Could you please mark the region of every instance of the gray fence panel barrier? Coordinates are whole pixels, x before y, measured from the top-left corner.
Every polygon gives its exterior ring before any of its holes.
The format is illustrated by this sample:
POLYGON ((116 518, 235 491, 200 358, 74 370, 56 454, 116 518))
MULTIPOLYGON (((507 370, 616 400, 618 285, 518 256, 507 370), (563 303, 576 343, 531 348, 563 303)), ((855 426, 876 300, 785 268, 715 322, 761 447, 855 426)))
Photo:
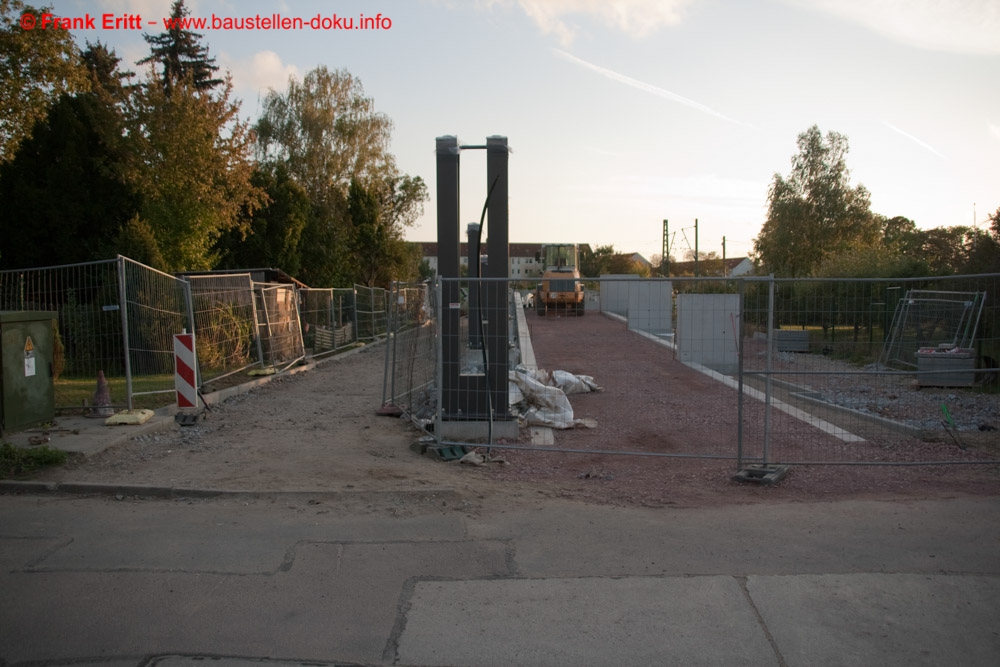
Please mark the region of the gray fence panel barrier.
POLYGON ((123 257, 120 261, 124 299, 123 318, 125 325, 125 343, 127 347, 127 375, 129 390, 129 408, 134 407, 139 397, 160 395, 159 399, 147 399, 148 406, 173 402, 174 382, 174 357, 173 336, 193 326, 188 307, 187 283, 183 280, 123 257))
POLYGON ((356 285, 354 289, 356 296, 355 319, 355 328, 357 332, 357 340, 363 342, 372 342, 385 336, 388 329, 388 295, 386 289, 356 285))
POLYGON ((236 273, 213 275, 192 275, 187 278, 190 284, 200 381, 202 385, 217 381, 261 363, 260 348, 258 337, 256 305, 254 295, 254 284, 249 273, 236 273))
POLYGON ((57 311, 59 315, 54 354, 55 400, 57 410, 76 410, 90 404, 96 389, 98 372, 102 372, 107 380, 112 403, 117 407, 126 407, 128 403, 127 382, 119 274, 120 262, 113 260, 58 266, 0 271, 0 310, 17 311, 57 311))
POLYGON ((390 293, 390 305, 389 330, 386 342, 386 370, 383 388, 383 409, 393 408, 408 415, 418 426, 425 428, 433 422, 436 410, 437 391, 436 387, 437 332, 433 301, 434 291, 428 284, 397 283, 390 293))
POLYGON ((769 463, 898 465, 920 463, 973 463, 995 460, 1000 439, 990 428, 1000 428, 1000 402, 997 398, 998 373, 995 360, 1000 349, 1000 306, 988 296, 997 294, 1000 276, 989 275, 905 280, 833 280, 747 279, 744 284, 744 332, 740 380, 745 388, 742 403, 745 419, 741 441, 745 458, 769 463), (923 309, 923 317, 911 318, 902 345, 895 316, 900 300, 915 289, 978 295, 975 311, 963 301, 948 308, 923 309), (955 348, 954 341, 963 339, 965 348, 955 348))
POLYGON ((299 288, 299 306, 304 344, 307 356, 311 358, 322 358, 354 345, 358 342, 355 324, 355 293, 353 289, 345 289, 299 288))
MULTIPOLYGON (((535 366, 553 370, 563 357, 585 373, 588 365, 615 364, 633 377, 676 371, 651 366, 644 345, 657 345, 663 358, 714 382, 718 396, 704 419, 705 434, 716 435, 722 423, 727 436, 707 446, 707 438, 689 438, 690 447, 659 453, 644 449, 632 451, 631 442, 608 441, 609 453, 732 459, 738 467, 754 463, 816 465, 920 465, 997 463, 1000 446, 1000 375, 996 361, 1000 356, 1000 275, 900 280, 775 280, 767 278, 671 278, 671 295, 665 295, 664 281, 605 277, 589 291, 611 290, 612 298, 595 297, 622 306, 609 312, 588 311, 586 318, 565 318, 555 327, 531 327, 549 320, 515 312, 512 319, 525 319, 528 340, 515 343, 520 348, 534 344, 535 366), (905 334, 920 341, 903 363, 881 364, 882 352, 898 334, 893 325, 898 300, 917 289, 973 295, 944 314, 909 323, 905 334), (609 350, 595 342, 612 336, 621 341, 609 350), (964 341, 962 349, 951 347, 954 340, 964 341), (554 335, 556 344, 543 340, 554 335)), ((406 329, 407 318, 400 316, 387 352, 387 400, 404 403, 406 412, 439 415, 452 409, 440 378, 456 374, 444 364, 457 364, 461 409, 475 409, 483 402, 467 394, 480 386, 469 378, 484 372, 481 352, 477 351, 469 296, 476 287, 476 280, 458 280, 457 298, 428 311, 436 319, 415 330, 406 329), (458 317, 450 335, 442 335, 439 317, 458 317), (439 337, 437 347, 420 335, 427 329, 439 337), (435 355, 436 373, 428 372, 430 355, 435 355), (424 391, 418 402, 412 398, 418 385, 424 391), (451 345, 446 361, 441 350, 451 345)), ((638 410, 636 419, 668 425, 676 415, 652 405, 638 410)), ((647 405, 649 396, 627 395, 622 403, 634 407, 647 405)), ((484 290, 480 307, 491 318, 490 290, 484 290)), ((526 353, 522 348, 511 356, 515 365, 526 353)), ((471 446, 483 443, 474 438, 462 442, 471 446)), ((519 448, 528 437, 522 427, 519 448)))
POLYGON ((258 321, 262 334, 264 362, 266 366, 288 366, 304 358, 305 354, 297 297, 294 286, 288 285, 272 285, 256 284, 256 288, 259 317, 258 321))

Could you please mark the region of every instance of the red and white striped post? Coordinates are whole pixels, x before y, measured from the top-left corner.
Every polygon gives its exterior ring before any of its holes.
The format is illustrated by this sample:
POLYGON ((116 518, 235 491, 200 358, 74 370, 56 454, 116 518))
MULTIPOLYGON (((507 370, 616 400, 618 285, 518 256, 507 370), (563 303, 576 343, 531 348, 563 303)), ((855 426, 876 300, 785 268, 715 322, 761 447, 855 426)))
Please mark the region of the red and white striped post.
POLYGON ((175 385, 177 397, 177 404, 179 408, 197 408, 198 402, 195 368, 196 360, 194 334, 183 333, 174 335, 175 377, 175 385))

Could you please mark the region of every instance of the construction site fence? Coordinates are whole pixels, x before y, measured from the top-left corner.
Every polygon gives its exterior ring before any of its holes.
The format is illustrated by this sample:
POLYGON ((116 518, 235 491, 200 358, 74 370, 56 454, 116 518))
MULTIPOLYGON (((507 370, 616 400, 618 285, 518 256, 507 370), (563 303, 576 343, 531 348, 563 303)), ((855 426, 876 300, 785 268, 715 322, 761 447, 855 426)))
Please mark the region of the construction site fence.
POLYGON ((94 407, 100 374, 106 380, 112 408, 125 409, 162 406, 175 402, 174 334, 195 333, 199 388, 211 392, 230 377, 256 368, 282 370, 299 362, 326 357, 359 344, 379 341, 387 335, 389 298, 385 289, 354 285, 350 288, 312 289, 295 285, 255 282, 249 273, 241 272, 173 276, 121 256, 115 259, 69 265, 0 271, 0 311, 56 311, 53 369, 56 408, 60 411, 87 411, 94 407))
POLYGON ((386 358, 383 388, 383 406, 407 414, 417 426, 426 429, 434 422, 438 403, 437 386, 438 335, 437 292, 430 283, 395 283, 390 295, 389 333, 385 345, 386 358))
MULTIPOLYGON (((631 362, 628 350, 653 345, 666 375, 693 373, 713 379, 714 400, 701 418, 707 433, 726 432, 727 438, 690 438, 684 450, 630 452, 628 437, 614 444, 615 453, 731 459, 735 465, 900 465, 997 463, 1000 440, 1000 274, 899 279, 655 278, 612 276, 586 280, 585 309, 558 314, 575 322, 559 332, 561 349, 584 351, 598 330, 620 338, 624 354, 616 358, 593 358, 596 383, 601 365, 618 364, 635 376, 652 372, 637 354, 631 362)), ((534 285, 508 280, 503 291, 488 288, 496 279, 442 279, 433 287, 398 286, 390 319, 384 399, 433 434, 445 421, 487 402, 480 397, 460 396, 457 412, 446 404, 454 398, 441 383, 450 374, 446 364, 458 364, 462 391, 488 390, 467 380, 468 376, 518 368, 530 343, 532 324, 552 315, 533 309, 534 285), (502 317, 512 320, 507 330, 510 357, 481 355, 477 325, 502 317), (443 353, 450 336, 459 336, 458 352, 443 353), (442 318, 457 313, 459 324, 442 327, 442 318)), ((672 415, 648 396, 629 395, 624 404, 637 406, 637 418, 670 424, 672 415)), ((535 358, 536 366, 560 371, 559 350, 535 358)), ((524 404, 510 407, 509 418, 524 417, 524 404)), ((458 442, 472 447, 483 444, 478 437, 458 442)), ((664 386, 663 393, 684 391, 683 386, 664 386)))

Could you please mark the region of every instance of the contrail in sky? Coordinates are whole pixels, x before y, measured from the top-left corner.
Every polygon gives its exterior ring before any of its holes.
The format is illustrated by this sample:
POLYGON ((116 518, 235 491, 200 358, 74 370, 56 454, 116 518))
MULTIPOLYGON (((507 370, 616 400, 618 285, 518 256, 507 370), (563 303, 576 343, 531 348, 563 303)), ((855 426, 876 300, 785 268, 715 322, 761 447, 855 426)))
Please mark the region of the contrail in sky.
POLYGON ((746 125, 741 122, 733 119, 707 106, 698 102, 650 84, 588 62, 559 49, 552 48, 552 52, 557 56, 567 61, 590 70, 608 78, 648 93, 673 101, 718 118, 740 125, 746 125))
POLYGON ((883 124, 887 127, 929 151, 930 152, 944 159, 948 159, 947 157, 928 144, 888 122, 883 120, 883 124))

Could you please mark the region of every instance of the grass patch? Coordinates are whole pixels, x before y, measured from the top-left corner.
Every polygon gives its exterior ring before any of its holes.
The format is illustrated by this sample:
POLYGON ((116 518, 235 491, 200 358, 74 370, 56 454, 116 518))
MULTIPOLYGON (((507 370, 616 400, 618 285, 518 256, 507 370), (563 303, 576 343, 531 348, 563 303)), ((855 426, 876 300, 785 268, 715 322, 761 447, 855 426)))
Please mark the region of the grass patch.
POLYGON ((45 446, 29 449, 21 449, 9 443, 3 443, 0 447, 0 479, 23 478, 46 467, 62 465, 67 461, 67 452, 45 446))

